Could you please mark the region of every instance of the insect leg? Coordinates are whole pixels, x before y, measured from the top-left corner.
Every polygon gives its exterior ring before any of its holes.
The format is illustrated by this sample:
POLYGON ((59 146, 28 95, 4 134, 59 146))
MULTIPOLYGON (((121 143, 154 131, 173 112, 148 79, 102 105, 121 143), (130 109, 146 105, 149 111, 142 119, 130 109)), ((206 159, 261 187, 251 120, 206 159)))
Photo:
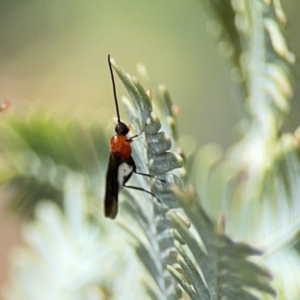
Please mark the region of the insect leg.
POLYGON ((145 130, 147 126, 147 123, 145 123, 143 128, 141 132, 140 133, 135 135, 131 137, 127 140, 129 142, 134 141, 132 140, 140 136, 145 130))
POLYGON ((140 187, 131 186, 125 185, 125 182, 123 185, 124 187, 133 189, 137 190, 142 191, 149 194, 155 198, 160 204, 161 202, 157 197, 157 196, 150 191, 144 189, 140 187))
POLYGON ((153 178, 160 181, 164 183, 166 183, 166 180, 159 178, 153 175, 139 172, 135 170, 133 172, 139 175, 145 176, 151 178, 153 178))

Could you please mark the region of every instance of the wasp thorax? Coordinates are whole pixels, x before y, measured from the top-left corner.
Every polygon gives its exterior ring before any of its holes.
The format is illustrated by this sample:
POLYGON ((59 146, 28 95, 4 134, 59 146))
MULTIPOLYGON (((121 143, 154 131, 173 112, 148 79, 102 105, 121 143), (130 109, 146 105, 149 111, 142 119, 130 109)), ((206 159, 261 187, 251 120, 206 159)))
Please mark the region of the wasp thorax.
POLYGON ((116 134, 121 136, 125 136, 127 135, 129 131, 129 127, 124 123, 123 122, 120 122, 116 125, 115 130, 116 134))

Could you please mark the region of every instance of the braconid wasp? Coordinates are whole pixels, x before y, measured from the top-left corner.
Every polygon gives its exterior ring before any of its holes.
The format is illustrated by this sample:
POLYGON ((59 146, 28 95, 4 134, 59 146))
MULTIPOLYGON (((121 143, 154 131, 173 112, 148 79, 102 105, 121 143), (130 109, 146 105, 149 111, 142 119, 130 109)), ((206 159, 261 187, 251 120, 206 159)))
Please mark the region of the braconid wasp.
POLYGON ((131 137, 126 137, 130 129, 126 124, 121 121, 120 116, 116 92, 116 89, 113 71, 110 59, 110 55, 108 55, 108 62, 111 76, 114 98, 117 116, 117 124, 115 128, 115 135, 110 140, 110 154, 108 167, 106 177, 105 211, 105 216, 113 219, 116 217, 118 210, 118 195, 121 189, 124 187, 141 191, 151 195, 159 202, 161 201, 151 192, 141 187, 126 185, 127 181, 129 180, 133 173, 143 176, 157 179, 163 182, 166 181, 149 174, 142 173, 137 171, 135 163, 131 155, 132 151, 131 144, 132 141, 143 133, 147 125, 145 123, 143 130, 138 134, 131 137))

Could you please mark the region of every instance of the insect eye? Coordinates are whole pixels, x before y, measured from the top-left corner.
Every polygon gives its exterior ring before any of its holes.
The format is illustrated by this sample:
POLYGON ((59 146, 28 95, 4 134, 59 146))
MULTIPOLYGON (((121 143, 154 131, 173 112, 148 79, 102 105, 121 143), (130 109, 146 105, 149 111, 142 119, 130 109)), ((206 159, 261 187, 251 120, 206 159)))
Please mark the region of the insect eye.
POLYGON ((115 128, 115 132, 119 135, 121 136, 125 136, 127 135, 129 131, 129 127, 124 123, 123 122, 119 122, 116 126, 115 128))

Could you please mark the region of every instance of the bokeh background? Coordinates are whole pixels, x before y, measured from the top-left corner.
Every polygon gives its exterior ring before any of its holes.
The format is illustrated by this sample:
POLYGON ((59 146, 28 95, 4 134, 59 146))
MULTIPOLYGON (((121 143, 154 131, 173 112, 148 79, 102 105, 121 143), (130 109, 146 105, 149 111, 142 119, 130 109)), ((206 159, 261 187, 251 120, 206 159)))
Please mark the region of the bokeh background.
MULTIPOLYGON (((217 39, 207 33, 211 16, 202 1, 155 0, 149 1, 128 0, 124 1, 41 0, 0 0, 0 101, 9 100, 13 103, 12 111, 23 115, 33 108, 43 107, 60 116, 73 114, 83 120, 88 120, 90 115, 96 113, 103 124, 110 124, 111 119, 115 114, 110 77, 107 64, 107 54, 110 53, 117 63, 132 75, 137 74, 136 67, 137 63, 144 63, 155 83, 164 83, 169 89, 174 101, 180 108, 179 122, 181 135, 194 137, 198 147, 211 142, 219 143, 226 149, 235 139, 232 133, 234 126, 243 115, 243 106, 238 87, 230 81, 230 61, 219 55, 220 46, 217 39)), ((0 288, 7 276, 11 249, 20 242, 20 224, 3 209, 0 215, 0 288)), ((300 54, 300 35, 299 26, 300 0, 282 0, 289 22, 286 34, 290 39, 292 49, 298 58, 300 54)), ((295 99, 289 125, 292 130, 299 124, 300 108, 295 99)), ((126 92, 118 80, 117 89, 120 96, 126 92)), ((299 71, 299 63, 295 67, 295 79, 299 71)), ((298 98, 299 88, 296 81, 296 99, 298 98)))

